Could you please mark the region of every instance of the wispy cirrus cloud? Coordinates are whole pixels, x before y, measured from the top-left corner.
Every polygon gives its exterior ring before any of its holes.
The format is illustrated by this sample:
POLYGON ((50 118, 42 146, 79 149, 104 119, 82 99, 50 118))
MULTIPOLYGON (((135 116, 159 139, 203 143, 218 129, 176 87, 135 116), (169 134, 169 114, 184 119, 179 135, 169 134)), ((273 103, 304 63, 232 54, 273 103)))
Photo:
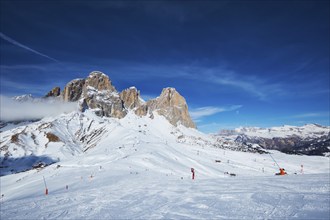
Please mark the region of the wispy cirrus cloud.
POLYGON ((215 84, 230 86, 238 88, 248 92, 254 95, 263 100, 266 99, 267 93, 261 89, 260 88, 260 87, 250 81, 242 79, 238 79, 236 76, 232 75, 229 78, 227 74, 227 76, 213 76, 209 77, 210 82, 217 83, 215 84))
POLYGON ((59 61, 47 55, 37 51, 25 45, 20 43, 6 35, 1 32, 0 33, 0 38, 1 38, 14 45, 29 51, 38 55, 46 58, 58 63, 59 61))
POLYGON ((233 106, 221 107, 210 106, 202 107, 190 110, 190 114, 193 119, 196 120, 197 120, 203 117, 209 116, 222 112, 230 111, 234 111, 242 107, 242 105, 231 105, 233 106))
POLYGON ((265 78, 258 77, 251 74, 247 75, 239 74, 234 71, 228 70, 225 68, 220 67, 216 67, 207 70, 206 78, 205 76, 203 80, 207 82, 224 86, 228 86, 239 90, 244 91, 260 100, 265 101, 271 96, 276 95, 281 95, 286 93, 283 85, 274 82, 270 82, 265 78))
POLYGON ((120 62, 114 62, 113 66, 116 70, 126 72, 125 77, 127 75, 134 78, 139 79, 154 77, 161 78, 171 78, 192 80, 212 84, 230 87, 239 91, 243 91, 260 100, 265 101, 270 97, 276 95, 282 95, 286 93, 286 90, 282 84, 267 81, 267 79, 258 77, 257 76, 240 74, 221 66, 213 67, 206 67, 199 64, 192 64, 162 65, 144 64, 134 63, 122 65, 119 66, 120 62))
POLYGON ((292 118, 306 118, 321 117, 328 117, 330 116, 330 112, 309 112, 311 113, 306 113, 294 115, 293 114, 292 118))
MULTIPOLYGON (((223 65, 207 67, 202 63, 180 64, 171 64, 167 65, 163 64, 143 63, 131 61, 115 60, 93 60, 93 65, 77 63, 63 62, 59 65, 54 63, 35 65, 1 65, 1 72, 9 78, 14 75, 19 71, 26 73, 28 69, 32 73, 48 73, 52 72, 52 76, 58 78, 59 74, 63 78, 63 71, 71 74, 74 78, 83 77, 93 70, 100 68, 114 80, 121 82, 133 81, 137 84, 147 80, 151 81, 155 79, 159 81, 165 80, 168 82, 181 80, 206 84, 220 86, 219 88, 227 92, 238 94, 246 94, 259 100, 263 101, 267 101, 281 97, 286 97, 290 98, 299 97, 314 96, 324 94, 329 94, 329 89, 321 86, 323 82, 305 83, 300 83, 297 85, 288 84, 287 82, 279 82, 271 81, 267 76, 263 77, 250 74, 248 75, 236 72, 227 68, 223 65)), ((47 75, 40 74, 41 77, 47 75)), ((67 73, 65 77, 70 77, 67 73)), ((50 79, 49 74, 46 79, 50 79)))
POLYGON ((184 64, 172 64, 168 65, 162 64, 150 64, 134 62, 129 63, 117 60, 110 61, 106 61, 111 65, 111 70, 124 73, 123 76, 128 77, 132 79, 139 80, 149 79, 155 77, 155 78, 174 79, 182 79, 195 81, 228 87, 231 89, 235 89, 239 91, 243 91, 260 100, 265 101, 270 97, 276 95, 281 95, 287 93, 284 85, 277 83, 267 81, 267 78, 263 78, 251 75, 252 74, 247 75, 233 71, 222 66, 207 67, 200 63, 184 64))

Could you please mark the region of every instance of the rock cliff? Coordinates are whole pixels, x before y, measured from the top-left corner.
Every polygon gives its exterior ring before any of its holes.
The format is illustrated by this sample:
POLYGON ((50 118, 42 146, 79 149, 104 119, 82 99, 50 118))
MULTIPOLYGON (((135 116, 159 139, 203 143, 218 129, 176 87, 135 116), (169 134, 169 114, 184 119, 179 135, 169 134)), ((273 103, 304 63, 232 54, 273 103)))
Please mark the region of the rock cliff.
POLYGON ((125 108, 130 109, 135 109, 133 108, 140 107, 143 103, 143 102, 140 97, 140 92, 134 87, 130 87, 130 88, 123 90, 120 94, 120 98, 123 100, 125 108))
POLYGON ((63 101, 79 101, 80 108, 83 112, 86 109, 93 109, 97 115, 110 117, 121 118, 125 117, 128 111, 133 111, 139 116, 146 116, 149 114, 151 118, 154 112, 156 112, 160 115, 164 116, 170 123, 176 126, 181 124, 187 127, 196 128, 196 127, 190 117, 186 100, 173 88, 164 88, 159 97, 146 102, 141 99, 139 91, 135 87, 131 87, 122 91, 121 93, 118 93, 108 76, 101 72, 97 71, 93 71, 86 79, 79 79, 73 80, 67 84, 63 91, 62 95, 63 101))
POLYGON ((85 79, 77 79, 70 81, 65 87, 62 94, 62 97, 64 101, 72 102, 77 101, 81 98, 82 93, 85 82, 85 79))
POLYGON ((45 98, 50 97, 58 97, 60 94, 60 87, 55 87, 45 95, 45 98))
POLYGON ((155 99, 148 101, 146 105, 149 112, 150 113, 154 112, 155 111, 159 114, 164 116, 171 124, 176 125, 181 124, 187 127, 196 128, 196 127, 189 115, 188 108, 185 98, 178 93, 175 88, 164 88, 161 93, 160 96, 155 99))

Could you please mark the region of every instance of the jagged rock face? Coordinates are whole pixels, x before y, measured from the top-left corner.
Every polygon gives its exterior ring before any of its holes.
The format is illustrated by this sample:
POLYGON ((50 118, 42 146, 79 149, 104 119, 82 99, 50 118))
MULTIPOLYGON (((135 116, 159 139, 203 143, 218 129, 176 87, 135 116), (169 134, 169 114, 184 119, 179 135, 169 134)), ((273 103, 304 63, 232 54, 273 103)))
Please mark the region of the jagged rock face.
POLYGON ((148 105, 146 104, 144 104, 140 106, 135 110, 135 114, 139 116, 146 116, 148 112, 148 105))
POLYGON ((122 118, 126 116, 127 112, 121 99, 118 93, 110 80, 108 76, 103 73, 98 71, 94 71, 86 78, 82 96, 83 100, 83 104, 86 104, 88 108, 95 109, 96 114, 100 116, 105 116, 109 117, 122 118))
POLYGON ((58 97, 60 94, 60 87, 55 87, 44 96, 46 97, 58 97))
POLYGON ((96 109, 96 111, 95 111, 98 116, 102 116, 118 118, 122 118, 126 116, 127 112, 123 105, 122 100, 114 98, 111 99, 111 103, 104 102, 91 98, 93 99, 85 99, 87 104, 89 108, 94 109, 96 109))
POLYGON ((176 126, 179 123, 187 127, 196 128, 195 124, 193 122, 190 117, 188 110, 188 107, 185 99, 173 88, 164 88, 161 94, 158 98, 148 101, 147 104, 149 111, 150 112, 157 111, 158 114, 162 115, 172 124, 176 126))
POLYGON ((64 101, 72 102, 77 101, 80 99, 83 91, 83 88, 85 83, 85 79, 77 79, 70 81, 65 87, 62 96, 64 101))
POLYGON ((106 90, 100 91, 97 90, 90 87, 86 92, 83 97, 82 105, 86 105, 86 107, 82 107, 82 108, 86 108, 95 109, 96 114, 100 116, 105 116, 109 117, 122 118, 126 116, 127 112, 122 101, 119 96, 118 93, 111 92, 106 90))
POLYGON ((165 88, 158 98, 151 100, 146 103, 140 99, 140 92, 134 87, 124 90, 119 95, 108 76, 98 71, 94 71, 85 79, 80 79, 74 80, 68 83, 63 92, 63 97, 64 101, 79 101, 81 110, 83 111, 89 108, 94 109, 97 115, 110 117, 121 118, 125 117, 129 109, 132 110, 139 116, 145 116, 149 113, 151 118, 153 116, 153 112, 155 111, 166 118, 169 122, 175 126, 181 124, 187 127, 196 128, 196 127, 190 117, 186 101, 174 88, 165 88))
POLYGON ((99 91, 106 90, 112 92, 116 92, 116 90, 109 78, 108 76, 101 72, 97 71, 94 71, 86 78, 85 83, 85 88, 88 89, 88 87, 92 87, 99 91))
POLYGON ((120 97, 124 104, 125 108, 129 109, 133 109, 142 105, 142 103, 140 99, 140 94, 138 90, 134 87, 131 87, 131 88, 123 90, 120 94, 120 97))

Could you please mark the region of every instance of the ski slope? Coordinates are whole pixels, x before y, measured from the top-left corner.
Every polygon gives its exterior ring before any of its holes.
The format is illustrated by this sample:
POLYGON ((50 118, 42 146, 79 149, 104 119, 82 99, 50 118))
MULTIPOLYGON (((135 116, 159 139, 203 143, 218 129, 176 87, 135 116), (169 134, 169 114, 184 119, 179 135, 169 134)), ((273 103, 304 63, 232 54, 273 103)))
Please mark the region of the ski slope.
POLYGON ((174 127, 161 116, 155 114, 154 119, 128 114, 124 119, 103 118, 97 117, 92 112, 80 113, 75 112, 53 118, 46 118, 41 121, 5 130, 1 134, 1 146, 8 146, 13 158, 20 158, 9 166, 19 170, 30 152, 37 157, 46 156, 56 162, 44 168, 11 174, 5 169, 5 175, 0 177, 2 197, 0 215, 2 219, 157 219, 161 218, 226 219, 329 219, 330 214, 329 157, 287 155, 276 151, 270 151, 280 166, 285 168, 289 175, 285 176, 274 176, 279 169, 269 155, 235 151, 234 143, 225 143, 231 147, 224 148, 219 141, 194 129, 190 129, 182 126, 174 127), (59 137, 60 142, 50 142, 44 137, 48 131, 59 137), (11 142, 11 135, 16 132, 20 133, 17 144, 11 142), (196 170, 195 179, 191 179, 191 167, 196 170), (44 176, 49 193, 45 196, 44 176))
POLYGON ((43 187, 42 178, 34 181, 33 186, 16 188, 16 193, 18 197, 14 199, 3 200, 1 206, 1 219, 146 219, 171 218, 180 219, 185 218, 200 219, 277 219, 329 219, 329 174, 315 174, 278 177, 273 176, 259 177, 215 178, 190 180, 189 178, 181 179, 174 175, 161 175, 148 171, 131 174, 124 174, 115 171, 106 177, 102 173, 110 173, 110 170, 104 170, 97 174, 91 179, 86 176, 81 180, 78 176, 58 173, 48 179, 49 196, 43 195, 43 187), (70 182, 69 189, 65 190, 65 183, 70 182))

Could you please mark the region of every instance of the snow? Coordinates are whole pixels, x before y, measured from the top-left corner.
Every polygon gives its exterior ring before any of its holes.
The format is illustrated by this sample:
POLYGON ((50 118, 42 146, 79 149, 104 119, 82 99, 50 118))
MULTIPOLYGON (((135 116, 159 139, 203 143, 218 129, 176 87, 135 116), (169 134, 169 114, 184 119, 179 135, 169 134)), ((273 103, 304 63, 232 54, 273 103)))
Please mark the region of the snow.
POLYGON ((314 124, 308 124, 301 127, 285 125, 281 127, 264 128, 254 127, 243 127, 237 128, 233 131, 240 134, 244 134, 251 137, 257 137, 266 138, 270 139, 275 137, 279 137, 283 138, 292 136, 297 135, 295 136, 300 136, 306 138, 315 138, 320 137, 324 135, 328 135, 330 132, 330 127, 326 127, 314 124))
MULTIPOLYGON (((269 151, 280 166, 285 168, 289 175, 283 176, 274 176, 278 169, 269 154, 260 154, 236 151, 226 148, 219 148, 215 139, 194 129, 182 126, 174 127, 163 117, 154 112, 154 119, 138 116, 130 111, 124 119, 116 119, 96 116, 91 110, 84 113, 75 112, 54 117, 49 117, 37 122, 1 132, 1 147, 8 146, 13 158, 45 157, 55 162, 42 169, 36 169, 0 177, 2 197, 0 215, 2 219, 160 219, 180 219, 184 218, 197 219, 314 219, 330 219, 329 177, 329 157, 288 155, 275 151, 269 151), (49 142, 45 135, 48 131, 59 137, 60 142, 49 142), (21 147, 10 142, 12 134, 21 132, 19 139, 21 147), (191 179, 191 167, 197 171, 195 180, 191 179), (45 196, 44 176, 46 180, 49 195, 45 196)), ((11 163, 11 168, 19 169, 17 164, 11 163)), ((233 143, 227 143, 229 147, 234 147, 233 143)), ((1 151, 1 161, 5 153, 1 151)))
POLYGON ((140 96, 138 97, 139 101, 143 104, 147 102, 142 98, 140 96))
MULTIPOLYGON (((23 193, 18 189, 12 190, 11 194, 15 194, 19 197, 14 200, 4 198, 1 208, 1 215, 3 219, 110 219, 156 219, 163 218, 168 219, 172 218, 179 219, 185 218, 196 219, 266 219, 270 218, 321 219, 329 219, 329 176, 324 174, 277 177, 213 178, 193 181, 187 178, 180 179, 176 176, 163 176, 147 171, 130 174, 125 174, 108 168, 97 172, 92 179, 87 176, 88 172, 83 172, 85 168, 80 168, 81 172, 75 172, 70 175, 64 169, 78 171, 73 168, 63 168, 55 176, 46 178, 49 190, 49 196, 43 195, 44 189, 41 175, 47 172, 39 173, 37 181, 25 186, 23 193), (78 175, 83 175, 82 180, 78 175)), ((11 184, 16 185, 23 181, 28 182, 28 177, 17 182, 11 180, 11 184)))
POLYGON ((92 77, 97 76, 109 78, 107 75, 100 71, 93 71, 89 74, 88 78, 94 78, 92 77))
POLYGON ((6 131, 9 130, 13 130, 15 128, 19 127, 33 123, 33 121, 21 121, 23 122, 12 123, 8 123, 4 124, 5 126, 0 128, 0 132, 6 131))
POLYGON ((23 94, 25 95, 15 96, 11 98, 16 101, 21 102, 33 101, 35 98, 31 95, 33 94, 23 94))
POLYGON ((67 85, 74 84, 74 83, 85 79, 83 78, 77 78, 72 80, 68 83, 67 84, 67 85))

